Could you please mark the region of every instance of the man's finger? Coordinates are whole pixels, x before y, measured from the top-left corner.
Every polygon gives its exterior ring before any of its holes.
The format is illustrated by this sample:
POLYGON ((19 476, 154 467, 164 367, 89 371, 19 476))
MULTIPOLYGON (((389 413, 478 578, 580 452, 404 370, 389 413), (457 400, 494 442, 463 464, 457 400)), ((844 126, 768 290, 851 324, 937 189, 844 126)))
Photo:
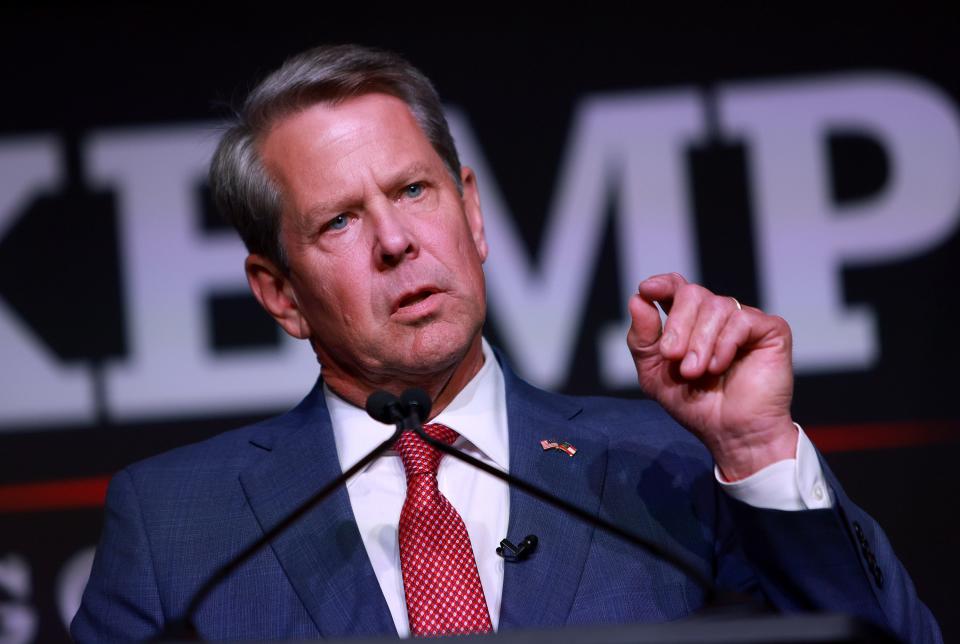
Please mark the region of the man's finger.
POLYGON ((687 355, 690 340, 693 334, 700 312, 701 305, 713 295, 702 287, 692 284, 683 284, 676 290, 671 307, 664 326, 660 349, 662 356, 669 360, 680 360, 687 355))
POLYGON ((638 292, 641 297, 648 301, 654 301, 658 302, 665 312, 669 314, 671 310, 675 294, 680 288, 688 283, 686 279, 678 273, 667 273, 652 276, 641 282, 638 287, 638 292))
POLYGON ((746 344, 751 334, 751 313, 745 310, 738 310, 730 315, 724 327, 721 331, 717 339, 714 350, 714 354, 708 365, 708 371, 714 375, 720 375, 730 367, 740 347, 746 344))
POLYGON ((661 335, 661 323, 658 309, 652 301, 648 301, 637 295, 633 295, 628 302, 628 309, 632 319, 632 323, 628 333, 627 340, 630 350, 637 357, 637 352, 647 352, 654 348, 661 335))
POLYGON ((701 302, 697 318, 687 347, 681 363, 681 373, 686 378, 694 379, 702 376, 707 370, 713 359, 717 341, 730 316, 738 310, 732 298, 716 296, 707 297, 701 302))
POLYGON ((655 303, 659 304, 665 312, 669 312, 673 302, 674 295, 681 286, 687 284, 686 280, 678 272, 651 276, 639 284, 637 294, 630 298, 628 306, 633 321, 628 337, 628 343, 632 351, 639 348, 647 349, 653 346, 659 339, 663 331, 660 318, 660 313, 655 303))
POLYGON ((789 354, 791 349, 791 340, 789 327, 782 318, 768 315, 757 309, 743 306, 743 310, 735 311, 728 319, 717 340, 713 357, 708 366, 708 371, 716 376, 726 371, 730 366, 741 348, 756 348, 765 344, 771 347, 775 346, 789 354))

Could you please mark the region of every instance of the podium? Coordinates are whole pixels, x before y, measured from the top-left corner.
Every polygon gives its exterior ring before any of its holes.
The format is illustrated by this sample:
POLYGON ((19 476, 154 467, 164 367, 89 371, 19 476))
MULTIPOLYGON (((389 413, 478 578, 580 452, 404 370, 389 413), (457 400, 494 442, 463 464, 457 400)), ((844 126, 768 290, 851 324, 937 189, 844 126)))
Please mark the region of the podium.
MULTIPOLYGON (((667 623, 584 627, 568 627, 559 629, 511 631, 488 635, 457 636, 453 638, 440 638, 467 644, 746 644, 843 644, 847 643, 894 644, 900 641, 885 631, 865 621, 838 614, 812 614, 808 615, 769 615, 738 617, 696 617, 667 623)), ((384 644, 398 641, 394 638, 378 637, 325 640, 331 644, 384 644)))

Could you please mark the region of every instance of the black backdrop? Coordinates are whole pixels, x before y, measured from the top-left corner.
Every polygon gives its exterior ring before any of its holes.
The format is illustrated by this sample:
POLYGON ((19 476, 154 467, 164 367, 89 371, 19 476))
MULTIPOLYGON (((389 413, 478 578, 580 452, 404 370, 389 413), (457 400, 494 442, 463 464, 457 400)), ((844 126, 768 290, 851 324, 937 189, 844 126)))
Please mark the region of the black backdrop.
MULTIPOLYGON (((0 31, 3 99, 0 103, 0 148, 49 139, 63 181, 28 193, 0 232, 0 312, 22 327, 59 367, 85 369, 91 403, 75 418, 40 411, 0 417, 0 597, 6 632, 41 641, 61 640, 78 570, 99 532, 103 480, 126 463, 278 411, 285 402, 237 406, 170 403, 166 412, 117 412, 109 371, 133 352, 135 320, 128 307, 132 282, 123 195, 113 186, 94 180, 92 149, 104 132, 152 132, 222 118, 229 103, 287 55, 323 41, 354 41, 391 48, 405 54, 434 80, 445 102, 464 116, 486 160, 480 186, 495 185, 530 261, 542 256, 544 229, 556 214, 579 116, 589 101, 687 91, 705 107, 707 130, 718 127, 714 98, 732 85, 830 79, 838 74, 920 79, 960 115, 960 78, 956 73, 960 34, 952 18, 903 11, 879 24, 837 19, 824 23, 688 16, 685 29, 647 18, 592 24, 543 25, 531 19, 508 26, 463 17, 437 23, 412 15, 370 23, 324 14, 171 15, 161 10, 7 10, 0 31)), ((810 365, 798 375, 794 416, 808 427, 852 497, 881 521, 949 639, 960 634, 950 586, 958 573, 953 496, 960 490, 960 417, 954 405, 956 292, 958 235, 949 225, 930 244, 897 257, 840 266, 841 306, 870 305, 877 355, 865 365, 810 365)), ((692 224, 686 238, 698 276, 709 287, 764 307, 755 150, 735 137, 704 136, 685 145, 678 156, 692 224)), ((569 362, 548 385, 567 392, 640 395, 635 389, 604 377, 596 341, 606 324, 620 316, 623 260, 615 211, 626 206, 613 197, 589 217, 601 233, 568 351, 569 362)), ((882 195, 895 166, 875 138, 840 134, 822 142, 832 198, 840 205, 882 195)), ((277 336, 243 296, 224 292, 207 298, 203 316, 213 353, 256 345, 279 347, 277 336)), ((1 408, 13 409, 31 379, 14 344, 0 344, 1 408)), ((198 229, 216 235, 220 227, 196 185, 198 229)), ((510 331, 494 313, 487 336, 510 349, 510 331)), ((0 190, 15 190, 13 174, 0 178, 0 190)), ((288 393, 292 401, 312 383, 306 380, 288 393)), ((810 287, 797 266, 797 292, 810 287)), ((904 217, 903 237, 911 235, 910 217, 904 217)))

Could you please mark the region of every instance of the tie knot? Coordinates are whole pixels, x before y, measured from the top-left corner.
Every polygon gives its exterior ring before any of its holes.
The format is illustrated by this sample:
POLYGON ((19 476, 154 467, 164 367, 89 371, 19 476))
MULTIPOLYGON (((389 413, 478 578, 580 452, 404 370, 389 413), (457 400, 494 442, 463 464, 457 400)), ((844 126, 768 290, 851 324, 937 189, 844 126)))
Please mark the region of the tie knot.
MULTIPOLYGON (((400 454, 408 480, 412 476, 427 473, 435 475, 442 457, 443 453, 428 444, 415 433, 410 430, 402 433, 395 444, 395 448, 400 454)), ((449 445, 455 441, 458 435, 455 431, 444 425, 436 423, 424 425, 424 431, 429 437, 449 445)))

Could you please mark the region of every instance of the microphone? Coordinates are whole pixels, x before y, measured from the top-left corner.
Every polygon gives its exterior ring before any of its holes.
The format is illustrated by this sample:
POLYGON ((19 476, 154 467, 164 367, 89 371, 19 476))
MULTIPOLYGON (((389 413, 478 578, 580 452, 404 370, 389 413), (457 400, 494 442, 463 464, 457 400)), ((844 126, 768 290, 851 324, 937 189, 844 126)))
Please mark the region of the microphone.
POLYGON ((403 420, 404 415, 400 400, 392 394, 383 390, 376 390, 368 398, 365 405, 366 412, 374 419, 385 424, 395 424, 403 420))
POLYGON ((406 411, 406 417, 413 421, 415 427, 419 428, 429 417, 429 413, 432 406, 432 402, 428 394, 420 388, 411 388, 406 390, 401 394, 400 401, 401 405, 406 411))
POLYGON ((374 419, 385 424, 395 424, 400 429, 412 430, 421 426, 428 418, 432 403, 428 394, 421 389, 411 388, 404 391, 399 399, 391 393, 384 390, 376 390, 368 397, 365 407, 368 414, 374 419))
POLYGON ((538 537, 532 534, 527 536, 521 541, 519 545, 515 545, 506 538, 500 541, 500 546, 496 548, 496 554, 508 561, 521 561, 530 556, 536 548, 538 541, 538 537))

